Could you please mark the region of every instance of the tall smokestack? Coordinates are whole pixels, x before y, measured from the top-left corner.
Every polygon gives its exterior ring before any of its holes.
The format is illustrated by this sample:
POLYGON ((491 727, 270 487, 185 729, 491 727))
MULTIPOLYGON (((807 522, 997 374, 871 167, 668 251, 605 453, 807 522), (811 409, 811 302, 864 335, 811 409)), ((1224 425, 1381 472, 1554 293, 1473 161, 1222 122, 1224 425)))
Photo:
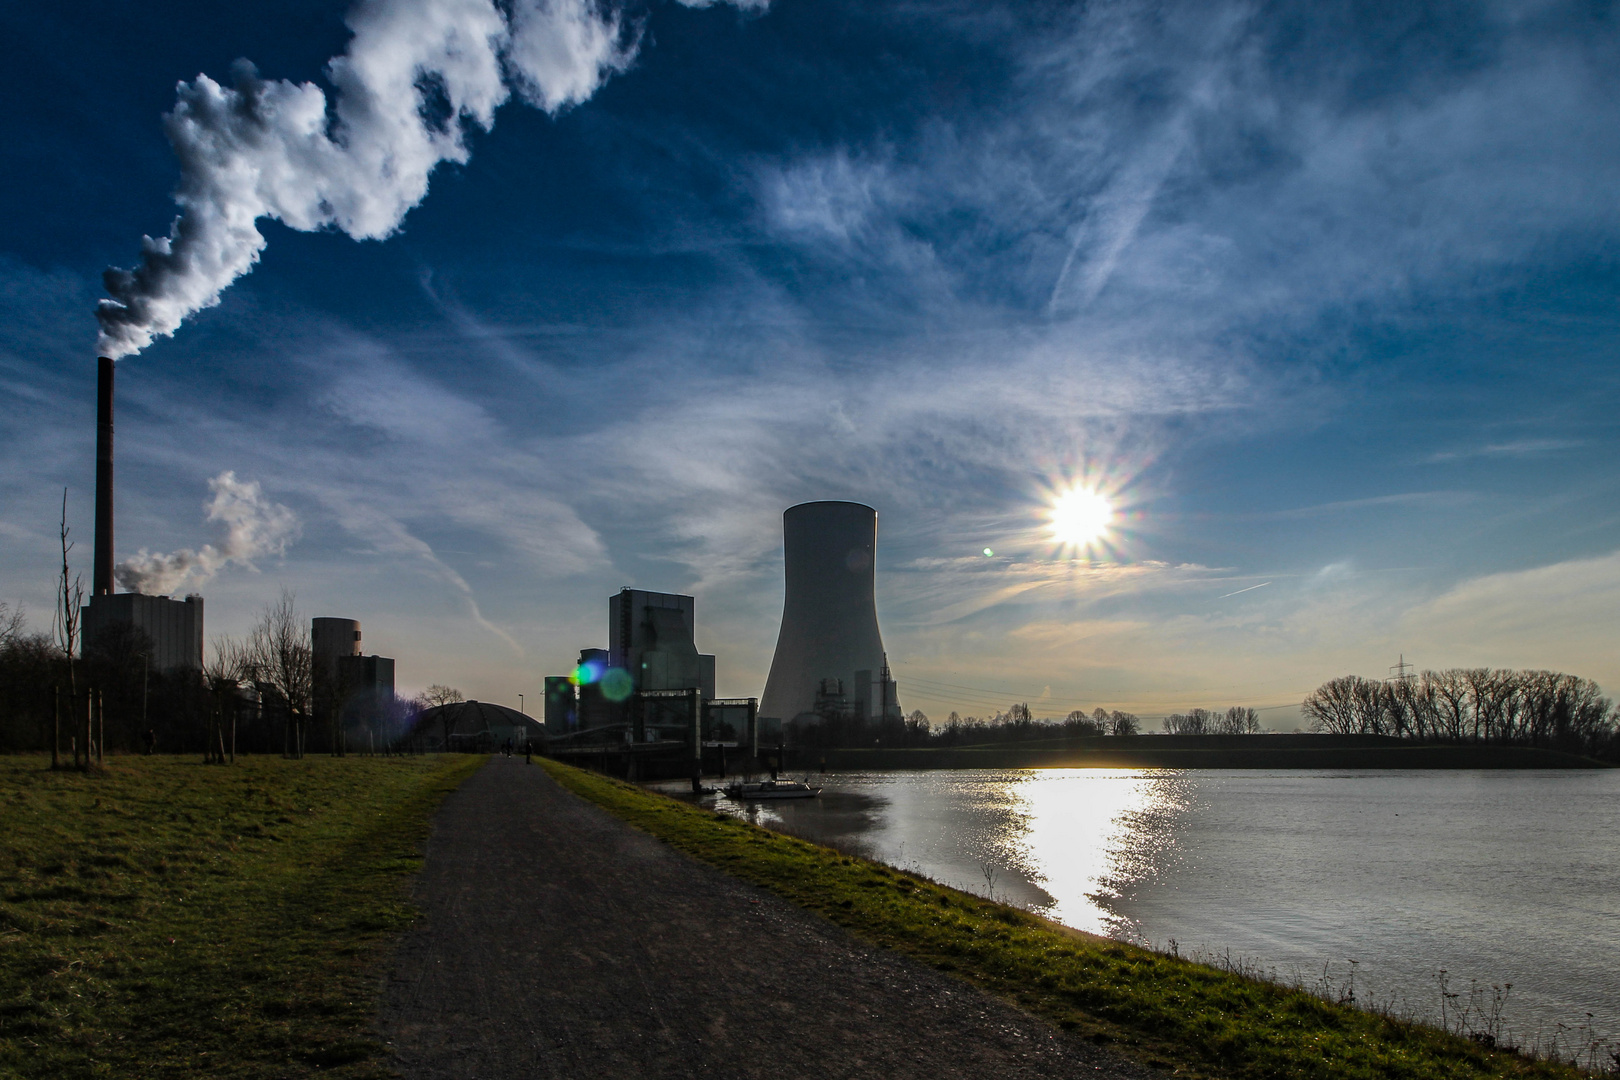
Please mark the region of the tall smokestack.
POLYGON ((92 596, 107 595, 114 591, 114 574, 113 435, 114 360, 100 356, 98 375, 95 520, 92 596))
POLYGON ((784 512, 785 605, 778 643, 758 714, 787 721, 813 709, 823 680, 839 679, 848 698, 871 702, 869 682, 882 671, 886 662, 875 609, 874 576, 877 512, 870 506, 849 502, 825 501, 797 505, 784 512))

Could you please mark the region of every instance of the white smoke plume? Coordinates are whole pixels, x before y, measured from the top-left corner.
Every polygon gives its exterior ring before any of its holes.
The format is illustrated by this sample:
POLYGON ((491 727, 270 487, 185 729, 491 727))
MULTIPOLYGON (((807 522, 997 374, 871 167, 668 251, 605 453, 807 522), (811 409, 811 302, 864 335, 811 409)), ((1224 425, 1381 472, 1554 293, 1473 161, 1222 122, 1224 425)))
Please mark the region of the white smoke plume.
MULTIPOLYGON (((640 44, 635 29, 589 0, 361 0, 345 20, 353 35, 347 51, 327 64, 333 97, 314 84, 262 79, 250 63, 238 60, 230 87, 203 75, 179 84, 175 109, 165 116, 166 131, 182 166, 175 200, 180 210, 167 237, 143 237, 141 264, 135 270, 109 269, 103 279, 111 298, 98 303, 100 353, 115 359, 144 349, 155 337, 172 335, 188 315, 218 303, 222 291, 257 262, 266 242, 256 223, 270 217, 304 232, 333 227, 356 239, 382 239, 396 230, 407 212, 426 196, 430 172, 442 161, 467 161, 466 125, 491 129, 495 112, 513 93, 551 113, 587 100, 607 78, 629 67, 640 44)), ((733 0, 741 8, 763 8, 769 0, 733 0)), ((705 6, 710 0, 683 0, 690 6, 705 6)))
POLYGON ((233 471, 225 471, 208 481, 213 498, 206 504, 207 520, 223 526, 218 544, 206 544, 199 550, 184 549, 168 554, 147 552, 144 548, 115 568, 115 580, 128 590, 149 595, 174 595, 185 583, 202 584, 232 562, 255 570, 254 559, 283 554, 287 546, 298 537, 301 522, 290 508, 264 499, 259 483, 238 480, 233 471))

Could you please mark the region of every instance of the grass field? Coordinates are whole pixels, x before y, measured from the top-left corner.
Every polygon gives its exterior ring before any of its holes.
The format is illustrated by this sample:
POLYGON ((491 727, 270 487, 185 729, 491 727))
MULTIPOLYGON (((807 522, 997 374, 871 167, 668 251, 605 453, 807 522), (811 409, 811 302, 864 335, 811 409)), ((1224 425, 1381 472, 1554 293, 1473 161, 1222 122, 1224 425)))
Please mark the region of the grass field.
POLYGON ((1311 994, 1100 938, 1077 935, 1014 908, 989 902, 912 875, 767 830, 602 776, 548 761, 542 764, 566 787, 693 856, 823 914, 863 938, 959 976, 1061 1025, 1182 1073, 1261 1080, 1409 1080, 1493 1078, 1573 1078, 1583 1075, 1571 1067, 1492 1049, 1437 1030, 1330 1003, 1311 994))
POLYGON ((483 762, 481 757, 242 759, 233 766, 203 766, 194 758, 114 758, 101 774, 52 773, 38 756, 0 759, 0 1077, 279 1077, 312 1074, 365 1077, 389 1075, 369 1030, 378 985, 374 961, 411 916, 404 889, 419 860, 429 817, 442 798, 483 762))

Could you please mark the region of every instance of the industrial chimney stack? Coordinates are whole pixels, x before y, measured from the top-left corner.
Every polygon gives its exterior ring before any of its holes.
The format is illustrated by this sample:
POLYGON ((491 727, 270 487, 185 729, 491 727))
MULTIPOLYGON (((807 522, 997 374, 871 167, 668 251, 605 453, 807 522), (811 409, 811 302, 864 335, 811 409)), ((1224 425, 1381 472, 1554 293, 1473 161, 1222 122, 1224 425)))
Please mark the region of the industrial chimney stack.
POLYGON ((795 505, 784 512, 785 605, 778 642, 758 715, 786 722, 815 711, 818 695, 827 695, 826 680, 838 680, 836 693, 871 715, 898 707, 885 673, 886 662, 875 609, 875 551, 878 513, 869 506, 852 502, 824 501, 795 505))
POLYGON ((94 555, 92 581, 92 596, 111 595, 114 591, 114 505, 113 498, 114 376, 115 364, 111 358, 100 357, 98 377, 94 555))
POLYGON ((113 465, 114 407, 114 360, 100 357, 98 373, 95 508, 95 523, 91 597, 83 612, 81 649, 87 648, 115 626, 132 626, 145 636, 150 646, 147 659, 151 671, 200 670, 203 662, 203 597, 190 594, 182 601, 167 597, 115 592, 114 569, 114 479, 113 465))

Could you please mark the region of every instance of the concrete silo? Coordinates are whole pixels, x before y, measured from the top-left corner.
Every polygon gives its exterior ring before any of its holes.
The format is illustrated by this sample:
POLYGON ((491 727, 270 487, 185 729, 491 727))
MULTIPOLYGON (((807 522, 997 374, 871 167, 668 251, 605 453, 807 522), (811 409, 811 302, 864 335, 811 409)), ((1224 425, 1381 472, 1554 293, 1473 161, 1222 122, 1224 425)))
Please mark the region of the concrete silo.
POLYGON ((311 643, 313 675, 316 682, 335 683, 341 658, 362 655, 362 635, 359 621, 345 618, 317 617, 311 620, 311 643))
POLYGON ((823 501, 795 505, 784 512, 785 604, 778 642, 758 715, 788 722, 804 714, 836 709, 874 717, 898 714, 899 706, 893 683, 889 682, 875 608, 874 573, 877 515, 873 507, 851 502, 823 501))

